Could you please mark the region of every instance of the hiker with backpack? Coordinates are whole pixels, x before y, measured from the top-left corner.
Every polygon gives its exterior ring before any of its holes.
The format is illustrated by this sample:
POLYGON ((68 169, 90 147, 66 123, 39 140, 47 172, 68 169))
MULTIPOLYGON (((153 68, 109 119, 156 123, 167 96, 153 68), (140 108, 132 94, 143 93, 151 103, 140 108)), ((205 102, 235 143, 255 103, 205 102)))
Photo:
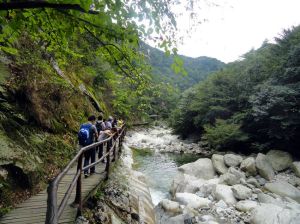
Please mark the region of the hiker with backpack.
MULTIPOLYGON (((90 145, 94 143, 95 139, 98 139, 98 133, 95 125, 96 121, 96 117, 93 115, 88 118, 88 122, 81 125, 78 134, 79 146, 84 147, 90 145)), ((83 153, 85 158, 84 161, 84 167, 88 166, 90 163, 90 159, 92 164, 93 163, 95 162, 95 158, 96 148, 92 148, 83 153)), ((84 171, 85 178, 89 176, 89 172, 91 174, 95 173, 95 168, 94 166, 89 169, 85 170, 84 171)))
MULTIPOLYGON (((101 114, 98 118, 98 119, 96 123, 96 127, 98 134, 97 142, 98 140, 98 142, 103 140, 107 137, 106 136, 104 132, 106 128, 105 123, 103 120, 103 116, 101 114)), ((101 158, 103 155, 103 144, 101 144, 98 148, 98 158, 101 158)), ((101 161, 104 162, 104 161, 105 160, 101 161)))

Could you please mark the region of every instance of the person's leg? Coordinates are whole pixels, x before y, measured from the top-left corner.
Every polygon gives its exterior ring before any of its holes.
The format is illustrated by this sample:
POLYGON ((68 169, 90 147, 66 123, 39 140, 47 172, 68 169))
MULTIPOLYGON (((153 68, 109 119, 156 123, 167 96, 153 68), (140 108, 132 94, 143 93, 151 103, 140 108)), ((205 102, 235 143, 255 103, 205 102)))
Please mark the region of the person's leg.
MULTIPOLYGON (((85 152, 84 153, 84 158, 85 156, 84 163, 84 167, 88 166, 89 165, 90 155, 90 150, 89 150, 85 152)), ((84 174, 87 175, 88 173, 88 171, 89 169, 85 170, 84 169, 84 174)))
POLYGON ((99 147, 98 154, 98 159, 100 159, 103 155, 103 145, 102 143, 99 147))

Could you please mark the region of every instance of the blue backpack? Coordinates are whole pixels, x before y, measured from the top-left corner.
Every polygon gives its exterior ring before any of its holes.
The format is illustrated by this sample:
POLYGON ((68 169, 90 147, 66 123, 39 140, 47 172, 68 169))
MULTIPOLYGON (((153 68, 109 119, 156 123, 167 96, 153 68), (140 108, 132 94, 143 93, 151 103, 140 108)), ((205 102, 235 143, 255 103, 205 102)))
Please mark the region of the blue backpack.
POLYGON ((92 137, 90 136, 91 134, 91 129, 92 125, 90 124, 84 124, 80 126, 80 131, 79 129, 78 136, 79 144, 82 146, 86 146, 92 143, 91 141, 92 137))

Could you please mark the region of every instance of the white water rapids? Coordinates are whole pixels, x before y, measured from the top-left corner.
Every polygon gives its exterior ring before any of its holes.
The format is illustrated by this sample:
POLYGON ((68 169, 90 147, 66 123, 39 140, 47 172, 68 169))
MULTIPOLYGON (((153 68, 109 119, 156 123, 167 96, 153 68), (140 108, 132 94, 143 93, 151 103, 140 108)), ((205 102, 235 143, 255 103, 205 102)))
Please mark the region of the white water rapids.
POLYGON ((191 154, 160 153, 160 151, 167 148, 170 152, 175 145, 189 145, 179 140, 177 135, 172 134, 170 129, 159 127, 154 127, 130 132, 127 134, 126 143, 130 148, 134 149, 133 157, 134 161, 134 168, 142 173, 146 176, 152 199, 153 204, 156 205, 163 199, 169 197, 169 192, 171 185, 173 179, 177 173, 178 166, 195 160, 199 157, 191 154))

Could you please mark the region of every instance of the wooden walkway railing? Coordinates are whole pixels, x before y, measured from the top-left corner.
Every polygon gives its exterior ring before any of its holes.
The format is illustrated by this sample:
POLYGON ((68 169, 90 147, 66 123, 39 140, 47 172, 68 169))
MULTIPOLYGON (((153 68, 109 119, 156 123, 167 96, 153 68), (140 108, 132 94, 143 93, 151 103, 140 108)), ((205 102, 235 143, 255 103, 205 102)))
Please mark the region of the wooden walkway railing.
POLYGON ((113 136, 89 146, 82 148, 75 156, 61 173, 52 181, 47 190, 44 190, 25 201, 20 204, 14 209, 0 219, 0 224, 44 224, 45 222, 50 224, 62 223, 67 224, 74 223, 76 216, 81 215, 83 200, 86 200, 104 180, 108 178, 111 163, 118 158, 121 153, 121 148, 126 130, 124 125, 117 134, 116 132, 113 136), (99 147, 103 147, 103 156, 93 163, 86 167, 82 167, 82 162, 84 154, 87 150, 92 150, 99 147), (87 178, 83 178, 82 172, 92 166, 96 166, 96 173, 87 178), (102 162, 105 158, 106 163, 102 163, 102 162))
POLYGON ((47 190, 48 194, 47 203, 46 224, 57 224, 62 214, 68 203, 67 203, 71 195, 73 190, 76 185, 76 190, 75 199, 73 204, 77 207, 77 216, 80 216, 82 212, 82 205, 83 201, 82 194, 82 186, 85 182, 82 182, 82 175, 83 171, 95 166, 106 159, 105 172, 106 172, 105 179, 108 179, 111 159, 110 156, 113 155, 113 161, 117 159, 116 156, 121 154, 122 144, 125 135, 126 129, 125 125, 123 125, 120 130, 110 137, 104 140, 82 148, 69 163, 66 167, 49 185, 47 190), (58 191, 59 185, 63 178, 70 170, 77 162, 77 168, 72 180, 67 189, 62 199, 58 205, 58 191), (104 152, 104 155, 93 163, 83 168, 83 163, 84 153, 89 150, 98 149, 102 147, 104 152), (118 148, 118 153, 115 152, 118 148))

